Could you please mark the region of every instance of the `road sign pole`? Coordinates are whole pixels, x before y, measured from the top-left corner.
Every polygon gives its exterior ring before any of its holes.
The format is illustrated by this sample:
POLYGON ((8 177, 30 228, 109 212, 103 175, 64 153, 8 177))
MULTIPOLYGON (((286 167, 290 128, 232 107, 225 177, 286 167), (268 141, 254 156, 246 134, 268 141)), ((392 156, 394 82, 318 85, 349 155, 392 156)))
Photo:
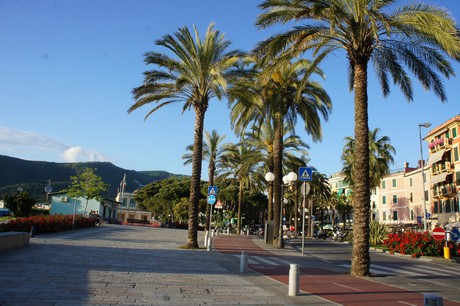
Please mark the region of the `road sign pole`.
MULTIPOLYGON (((303 192, 303 203, 302 220, 302 246, 301 253, 303 257, 304 255, 305 237, 305 214, 306 198, 306 194, 307 193, 303 192)), ((303 187, 302 191, 306 190, 305 189, 304 185, 305 187, 306 182, 303 182, 303 187)))

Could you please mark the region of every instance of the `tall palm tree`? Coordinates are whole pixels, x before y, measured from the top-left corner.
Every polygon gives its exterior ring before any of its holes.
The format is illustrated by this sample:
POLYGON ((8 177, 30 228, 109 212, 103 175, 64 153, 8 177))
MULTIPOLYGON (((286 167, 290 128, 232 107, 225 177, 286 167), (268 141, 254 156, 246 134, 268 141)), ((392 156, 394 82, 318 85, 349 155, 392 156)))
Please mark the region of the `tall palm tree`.
MULTIPOLYGON (((246 133, 245 141, 252 146, 262 154, 263 160, 262 162, 264 166, 261 177, 264 177, 264 174, 268 172, 273 172, 273 145, 275 132, 273 123, 270 117, 259 126, 255 124, 252 126, 251 131, 246 133)), ((284 154, 283 159, 289 159, 292 154, 307 155, 309 147, 299 136, 294 134, 294 129, 286 124, 284 128, 283 142, 284 154)), ((268 184, 268 214, 267 219, 272 222, 273 219, 273 191, 272 184, 268 184)))
POLYGON ((309 50, 315 57, 314 62, 319 63, 330 54, 338 50, 344 50, 348 61, 349 88, 354 91, 355 122, 355 137, 356 143, 354 165, 355 190, 353 257, 351 271, 351 275, 368 276, 370 263, 369 248, 370 190, 369 186, 368 101, 367 83, 369 62, 372 62, 385 97, 390 93, 390 76, 410 102, 413 97, 413 87, 405 68, 412 72, 421 82, 426 89, 432 89, 443 102, 447 99, 439 73, 447 78, 455 74, 447 58, 460 59, 460 40, 454 19, 444 9, 424 4, 405 5, 390 11, 395 6, 396 0, 265 0, 259 7, 263 10, 256 23, 261 29, 275 24, 293 21, 305 23, 277 35, 272 36, 258 45, 256 52, 265 56, 267 62, 277 58, 285 59, 297 58, 309 50))
MULTIPOLYGON (((382 178, 390 172, 390 164, 393 164, 394 160, 393 156, 396 152, 395 148, 389 143, 391 142, 389 137, 385 136, 378 138, 378 133, 381 129, 377 128, 369 132, 369 151, 370 157, 369 156, 370 177, 370 190, 379 186, 382 178)), ((349 183, 350 187, 354 188, 354 176, 353 169, 355 154, 354 156, 355 142, 354 138, 349 136, 345 138, 346 142, 342 155, 342 159, 344 167, 342 171, 345 176, 345 181, 349 183)))
POLYGON ((198 30, 194 26, 194 35, 185 27, 181 28, 173 35, 166 35, 154 43, 159 46, 164 47, 177 58, 173 58, 165 54, 154 52, 145 53, 145 64, 156 66, 151 70, 144 72, 144 84, 133 89, 133 95, 136 102, 128 109, 129 113, 145 105, 152 103, 156 104, 147 114, 145 119, 157 110, 174 103, 183 103, 183 111, 193 109, 195 113, 192 171, 188 226, 188 237, 186 247, 191 248, 198 248, 198 220, 197 220, 200 189, 204 120, 211 99, 215 98, 220 99, 225 95, 228 84, 234 76, 230 71, 242 54, 237 51, 227 51, 231 41, 225 39, 224 35, 214 29, 214 24, 210 24, 203 40, 199 36, 198 30))
POLYGON ((222 165, 226 172, 224 172, 223 176, 232 176, 239 182, 238 201, 237 233, 240 234, 241 228, 241 217, 243 201, 243 196, 244 188, 250 186, 251 177, 254 173, 262 159, 262 155, 254 148, 243 141, 237 144, 227 144, 225 147, 225 151, 222 157, 222 165))
MULTIPOLYGON (((203 145, 203 159, 208 162, 208 170, 209 186, 214 186, 214 181, 216 174, 216 170, 221 156, 223 152, 223 146, 221 145, 226 136, 224 135, 219 135, 216 130, 212 130, 212 132, 205 131, 205 141, 203 145)), ((181 157, 184 159, 184 165, 192 164, 193 156, 193 145, 189 145, 186 149, 188 152, 181 157)), ((211 205, 207 205, 206 212, 206 219, 205 230, 208 230, 210 227, 210 215, 211 205)))
MULTIPOLYGON (((256 102, 251 104, 246 101, 237 100, 232 107, 239 110, 237 117, 232 117, 232 121, 243 125, 250 121, 254 121, 260 124, 269 118, 273 123, 274 130, 273 151, 273 167, 274 179, 273 183, 274 209, 274 233, 279 233, 280 221, 280 216, 282 177, 283 137, 285 124, 294 130, 299 116, 304 122, 305 129, 312 137, 313 141, 321 140, 322 134, 320 116, 327 120, 332 106, 328 95, 318 82, 311 80, 310 75, 315 74, 322 77, 322 71, 318 68, 312 68, 309 61, 303 60, 298 60, 292 63, 286 61, 277 66, 267 65, 260 70, 259 79, 256 83, 259 87, 259 98, 256 102), (243 111, 251 108, 251 112, 243 111), (248 117, 242 118, 248 113, 248 117)), ((273 243, 282 246, 282 236, 278 239, 274 239, 273 243)))
MULTIPOLYGON (((331 196, 331 189, 326 175, 319 172, 315 171, 312 177, 311 186, 311 197, 309 211, 309 220, 310 226, 312 225, 311 218, 314 211, 314 205, 322 210, 328 202, 331 196)), ((309 226, 309 238, 313 232, 313 228, 309 226)), ((321 218, 321 227, 323 221, 321 218)))

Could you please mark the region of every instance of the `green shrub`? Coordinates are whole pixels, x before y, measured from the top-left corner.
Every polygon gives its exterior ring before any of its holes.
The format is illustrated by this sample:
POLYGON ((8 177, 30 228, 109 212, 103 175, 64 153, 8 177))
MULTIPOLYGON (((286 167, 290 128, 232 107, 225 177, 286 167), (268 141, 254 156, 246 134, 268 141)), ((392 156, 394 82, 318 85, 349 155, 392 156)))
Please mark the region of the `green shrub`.
POLYGON ((370 241, 369 239, 370 244, 375 245, 379 245, 383 244, 388 235, 388 227, 384 224, 382 224, 376 221, 372 221, 371 223, 370 221, 370 241))

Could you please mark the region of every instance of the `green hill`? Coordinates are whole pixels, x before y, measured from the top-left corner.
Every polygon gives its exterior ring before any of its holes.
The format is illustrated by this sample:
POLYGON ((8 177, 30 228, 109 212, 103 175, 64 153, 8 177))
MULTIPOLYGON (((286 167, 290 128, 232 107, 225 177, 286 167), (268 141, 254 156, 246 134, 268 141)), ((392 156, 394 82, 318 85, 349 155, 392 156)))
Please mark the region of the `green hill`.
POLYGON ((109 162, 58 163, 39 161, 31 161, 0 155, 0 199, 6 193, 12 194, 19 189, 29 192, 32 197, 36 198, 40 201, 46 197, 45 189, 49 181, 54 193, 67 187, 70 182, 70 177, 79 173, 85 168, 89 167, 95 169, 96 175, 100 176, 104 182, 110 185, 109 190, 102 196, 114 199, 124 175, 126 174, 126 191, 131 192, 151 182, 165 179, 171 177, 184 176, 182 175, 177 175, 164 171, 141 171, 129 170, 118 167, 109 162))

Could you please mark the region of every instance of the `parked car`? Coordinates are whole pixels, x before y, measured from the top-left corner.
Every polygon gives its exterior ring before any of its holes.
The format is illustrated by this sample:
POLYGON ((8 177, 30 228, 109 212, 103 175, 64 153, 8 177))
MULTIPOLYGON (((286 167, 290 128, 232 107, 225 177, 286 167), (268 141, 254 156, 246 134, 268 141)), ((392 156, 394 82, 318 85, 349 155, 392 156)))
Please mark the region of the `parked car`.
POLYGON ((11 214, 9 210, 5 208, 0 208, 0 217, 7 216, 9 216, 11 214))

